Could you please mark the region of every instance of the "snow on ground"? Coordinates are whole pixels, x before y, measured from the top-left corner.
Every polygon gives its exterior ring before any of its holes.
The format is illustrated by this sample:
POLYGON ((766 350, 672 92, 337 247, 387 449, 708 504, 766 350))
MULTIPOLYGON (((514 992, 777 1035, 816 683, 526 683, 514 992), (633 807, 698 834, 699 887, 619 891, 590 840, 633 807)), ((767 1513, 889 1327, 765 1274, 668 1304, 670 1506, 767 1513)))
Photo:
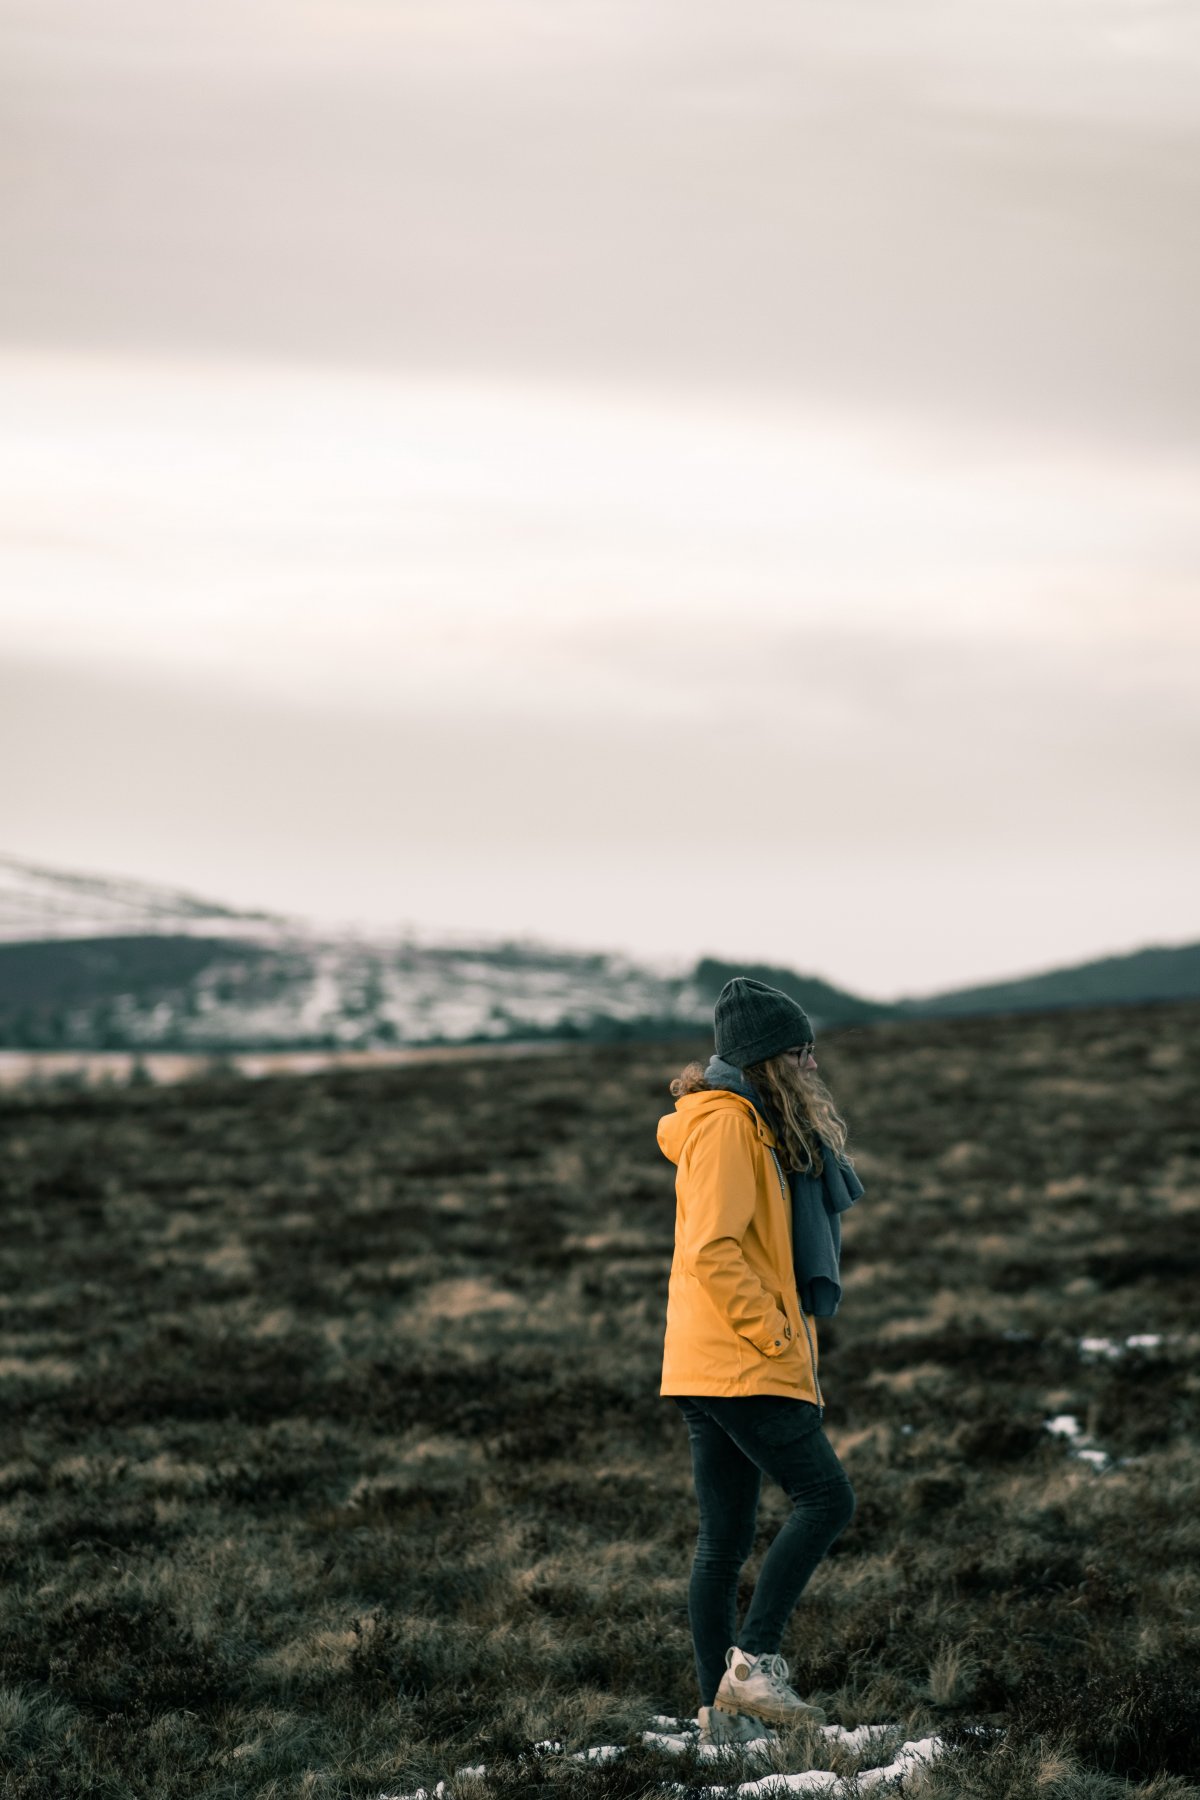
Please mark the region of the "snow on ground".
POLYGON ((340 947, 321 946, 313 953, 311 969, 311 984, 300 1005, 294 1028, 298 1034, 316 1034, 325 1029, 333 1029, 341 1015, 344 953, 340 947))
MULTIPOLYGON (((876 1786, 899 1783, 918 1766, 929 1762, 944 1747, 941 1738, 929 1737, 904 1742, 889 1763, 842 1776, 825 1769, 770 1773, 727 1785, 706 1787, 705 1794, 715 1800, 815 1791, 833 1797, 848 1795, 876 1786)), ((677 1755, 694 1745, 701 1760, 714 1761, 730 1754, 720 1746, 698 1744, 699 1721, 656 1714, 642 1735, 643 1743, 677 1755)), ((867 1753, 897 1727, 886 1725, 863 1725, 853 1728, 830 1724, 817 1728, 827 1743, 854 1754, 867 1753)), ((547 1739, 532 1746, 532 1756, 551 1755, 600 1764, 624 1756, 627 1746, 602 1745, 567 1753, 559 1739, 547 1739)), ((379 1794, 378 1800, 444 1800, 448 1783, 443 1779, 431 1790, 421 1787, 406 1795, 379 1794)), ((686 1796, 695 1784, 663 1782, 658 1790, 665 1795, 686 1796)), ((740 1753, 752 1755, 769 1747, 765 1737, 740 1748, 740 1753)), ((485 1764, 457 1769, 454 1778, 486 1774, 485 1764)))
POLYGON ((1103 1359, 1111 1360, 1121 1357, 1130 1349, 1157 1349, 1165 1344, 1181 1341, 1180 1334, 1163 1334, 1148 1333, 1131 1335, 1121 1340, 1088 1336, 1079 1339, 1079 1352, 1082 1359, 1088 1361, 1103 1359))
MULTIPOLYGON (((1077 1341, 1080 1359, 1086 1362, 1114 1361, 1133 1351, 1164 1350, 1168 1345, 1195 1344, 1194 1336, 1184 1333, 1139 1333, 1116 1339, 1100 1336, 1084 1336, 1077 1341)), ((1093 1436, 1085 1431, 1075 1415, 1064 1413, 1044 1421, 1044 1429, 1067 1443, 1073 1456, 1088 1463, 1099 1473, 1103 1474, 1137 1460, 1131 1457, 1114 1458, 1097 1444, 1093 1436)), ((1005 1332, 1005 1337, 1030 1335, 1005 1332)))
POLYGON ((1063 1438, 1070 1444, 1073 1456, 1088 1462, 1100 1472, 1119 1465, 1127 1459, 1118 1459, 1114 1462, 1107 1452, 1096 1446, 1091 1436, 1084 1431, 1075 1415, 1062 1414, 1044 1422, 1044 1428, 1053 1435, 1063 1438))

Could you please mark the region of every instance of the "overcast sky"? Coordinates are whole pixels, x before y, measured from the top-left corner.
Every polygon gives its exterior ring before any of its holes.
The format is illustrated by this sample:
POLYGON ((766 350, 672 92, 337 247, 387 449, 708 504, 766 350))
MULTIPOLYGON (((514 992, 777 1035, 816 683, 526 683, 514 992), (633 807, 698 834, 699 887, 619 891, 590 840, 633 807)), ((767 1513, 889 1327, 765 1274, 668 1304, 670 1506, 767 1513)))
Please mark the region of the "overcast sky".
POLYGON ((675 961, 706 953, 788 963, 882 999, 1200 935, 1197 777, 1200 536, 1200 14, 1157 0, 627 0, 0 0, 0 748, 6 765, 0 851, 91 872, 138 876, 335 922, 542 939, 675 961))

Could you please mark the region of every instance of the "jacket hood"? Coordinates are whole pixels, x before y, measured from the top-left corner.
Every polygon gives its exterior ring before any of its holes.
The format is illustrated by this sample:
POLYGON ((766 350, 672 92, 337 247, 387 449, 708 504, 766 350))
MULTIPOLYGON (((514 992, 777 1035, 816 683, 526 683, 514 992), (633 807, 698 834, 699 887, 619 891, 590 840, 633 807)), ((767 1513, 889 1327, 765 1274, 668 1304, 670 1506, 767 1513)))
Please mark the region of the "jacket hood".
POLYGON ((704 1078, 712 1088, 726 1089, 741 1094, 762 1110, 761 1097, 742 1069, 713 1052, 704 1071, 704 1078))
POLYGON ((739 1111, 752 1122, 760 1139, 771 1148, 776 1144, 775 1134, 766 1120, 747 1096, 729 1089, 705 1089, 684 1095, 676 1100, 674 1112, 660 1117, 657 1129, 657 1142, 664 1155, 673 1163, 678 1164, 688 1139, 706 1117, 717 1111, 739 1111))

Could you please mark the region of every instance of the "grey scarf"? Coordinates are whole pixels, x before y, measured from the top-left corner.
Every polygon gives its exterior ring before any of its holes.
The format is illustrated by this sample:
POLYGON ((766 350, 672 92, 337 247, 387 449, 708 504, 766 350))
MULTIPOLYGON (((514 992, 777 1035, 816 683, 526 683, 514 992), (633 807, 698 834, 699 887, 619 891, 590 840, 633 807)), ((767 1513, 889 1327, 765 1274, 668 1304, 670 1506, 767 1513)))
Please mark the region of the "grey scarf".
MULTIPOLYGON (((839 1277, 841 1242, 840 1214, 852 1207, 865 1190, 850 1162, 837 1155, 822 1138, 823 1175, 819 1177, 789 1170, 792 1216, 793 1263, 801 1308, 811 1316, 828 1317, 835 1315, 843 1293, 839 1277)), ((736 1092, 751 1101, 778 1134, 778 1121, 772 1109, 740 1069, 713 1054, 703 1076, 710 1087, 736 1092)))

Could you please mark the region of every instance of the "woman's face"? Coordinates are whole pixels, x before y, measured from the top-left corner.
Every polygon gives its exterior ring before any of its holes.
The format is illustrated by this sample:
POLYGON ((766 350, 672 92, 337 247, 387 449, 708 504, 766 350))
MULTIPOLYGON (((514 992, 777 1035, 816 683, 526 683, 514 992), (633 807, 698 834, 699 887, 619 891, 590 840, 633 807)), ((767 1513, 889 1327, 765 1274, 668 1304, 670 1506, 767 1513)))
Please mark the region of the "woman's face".
POLYGON ((784 1053, 791 1059, 798 1070, 804 1072, 814 1070, 818 1067, 814 1054, 815 1044, 811 1043, 791 1049, 784 1053))

